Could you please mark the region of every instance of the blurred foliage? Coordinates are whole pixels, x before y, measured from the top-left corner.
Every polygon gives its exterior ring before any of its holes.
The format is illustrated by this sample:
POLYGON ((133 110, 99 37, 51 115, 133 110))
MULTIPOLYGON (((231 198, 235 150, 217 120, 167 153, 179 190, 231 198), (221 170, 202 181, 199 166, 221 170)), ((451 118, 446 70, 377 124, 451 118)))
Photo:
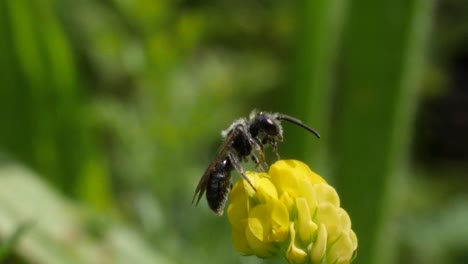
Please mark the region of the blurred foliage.
POLYGON ((400 224, 397 229, 400 235, 397 240, 401 253, 399 263, 426 263, 431 264, 454 263, 465 263, 468 256, 467 245, 468 234, 465 226, 468 221, 468 206, 466 192, 466 179, 458 179, 454 177, 459 173, 445 169, 429 172, 420 170, 415 173, 415 177, 408 179, 407 187, 401 192, 406 198, 405 202, 401 198, 401 207, 403 212, 400 217, 400 224), (434 176, 442 172, 453 179, 444 179, 434 180, 434 176), (428 175, 433 180, 427 181, 428 175), (416 188, 418 192, 409 191, 416 188))
MULTIPOLYGON (((0 198, 1 202, 0 213, 0 236, 13 234, 7 245, 17 244, 18 259, 14 260, 29 263, 128 263, 134 261, 138 263, 165 263, 169 261, 158 254, 157 250, 149 248, 147 244, 137 235, 126 227, 107 218, 102 220, 86 210, 70 203, 39 180, 37 176, 23 167, 15 165, 5 165, 0 167, 0 198)), ((2 254, 3 259, 8 263, 8 259, 2 254)))
MULTIPOLYGON (((455 230, 464 228, 467 200, 465 194, 467 162, 462 153, 436 169, 423 155, 440 152, 432 140, 448 142, 444 131, 431 129, 431 104, 422 104, 415 126, 411 123, 418 100, 445 100, 454 86, 466 90, 466 82, 451 75, 463 68, 457 62, 467 54, 468 6, 464 0, 413 1, 327 1, 295 2, 258 0, 247 2, 232 1, 140 0, 0 0, 0 167, 0 256, 12 263, 53 263, 96 262, 96 256, 103 254, 109 262, 144 259, 153 263, 259 263, 263 260, 237 256, 232 249, 227 219, 215 217, 204 205, 194 209, 190 204, 194 187, 220 143, 219 131, 254 108, 284 112, 297 117, 319 130, 323 137, 319 142, 298 129, 285 125, 286 140, 280 147, 283 157, 303 159, 329 180, 337 182, 345 205, 358 229, 381 225, 380 220, 389 222, 396 232, 398 263, 461 263, 466 256, 462 253, 468 244, 455 230), (391 211, 389 215, 378 216, 362 210, 371 200, 374 208, 391 211), (366 112, 361 108, 377 97, 379 103, 366 112), (421 150, 412 160, 407 157, 411 147, 421 150), (383 201, 390 192, 396 194, 395 203, 383 201), (408 169, 405 164, 413 161, 420 173, 408 169), (428 42, 425 36, 432 24, 435 28, 428 42), (435 18, 431 17, 430 2, 435 4, 435 18), (429 244, 431 235, 441 243, 429 244), (369 163, 375 170, 364 171, 369 163), (422 97, 415 93, 421 85, 422 97), (422 64, 426 53, 428 65, 422 64), (439 185, 429 185, 436 178, 439 185), (423 136, 432 130, 431 137, 423 136)), ((383 234, 377 227, 369 234, 361 233, 365 242, 359 250, 356 264, 385 248, 374 242, 383 234)), ((466 112, 459 110, 452 129, 464 138, 466 112)), ((447 107, 435 120, 444 119, 454 108, 447 107)), ((468 147, 459 140, 457 146, 462 150, 468 147)), ((462 98, 463 92, 453 97, 462 98)))

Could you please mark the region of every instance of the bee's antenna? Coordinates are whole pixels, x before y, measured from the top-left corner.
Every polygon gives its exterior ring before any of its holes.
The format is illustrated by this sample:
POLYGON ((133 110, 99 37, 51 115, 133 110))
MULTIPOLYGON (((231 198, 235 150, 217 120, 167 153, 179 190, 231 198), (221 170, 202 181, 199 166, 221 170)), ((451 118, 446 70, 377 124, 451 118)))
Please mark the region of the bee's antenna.
POLYGON ((320 138, 320 134, 317 131, 301 122, 300 120, 290 116, 282 114, 277 114, 276 117, 277 120, 284 120, 294 124, 303 128, 307 130, 313 134, 318 138, 320 138))

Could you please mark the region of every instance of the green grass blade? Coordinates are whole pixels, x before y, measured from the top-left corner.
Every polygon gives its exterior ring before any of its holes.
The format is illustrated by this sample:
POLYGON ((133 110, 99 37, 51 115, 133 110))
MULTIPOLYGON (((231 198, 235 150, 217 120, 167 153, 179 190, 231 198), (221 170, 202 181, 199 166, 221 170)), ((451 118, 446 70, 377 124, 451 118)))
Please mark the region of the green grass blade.
POLYGON ((392 200, 399 178, 405 170, 409 147, 408 142, 420 84, 420 76, 427 33, 430 24, 432 1, 417 0, 377 1, 369 1, 351 2, 344 49, 344 88, 341 96, 339 123, 337 127, 337 142, 335 150, 338 155, 337 174, 339 178, 338 188, 345 208, 350 213, 354 228, 359 239, 359 255, 355 263, 392 263, 392 238, 395 232, 390 232, 392 214, 395 209, 392 200))

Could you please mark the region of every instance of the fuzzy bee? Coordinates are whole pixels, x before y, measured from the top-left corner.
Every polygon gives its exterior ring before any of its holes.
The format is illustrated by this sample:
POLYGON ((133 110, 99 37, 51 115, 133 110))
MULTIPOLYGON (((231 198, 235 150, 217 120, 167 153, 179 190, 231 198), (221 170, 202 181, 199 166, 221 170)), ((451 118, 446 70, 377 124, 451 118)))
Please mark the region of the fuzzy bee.
POLYGON ((277 147, 277 143, 283 141, 283 129, 280 122, 284 120, 301 127, 320 138, 319 133, 306 125, 296 118, 279 113, 256 112, 255 110, 250 114, 249 119, 241 118, 232 123, 228 129, 222 131, 223 143, 218 150, 215 157, 201 178, 196 188, 192 203, 198 204, 206 190, 206 196, 209 207, 218 215, 222 215, 227 198, 231 188, 231 171, 236 170, 247 183, 255 190, 254 186, 246 176, 243 168, 241 162, 246 161, 250 158, 260 170, 264 171, 269 167, 265 160, 264 147, 270 145, 278 160, 280 158, 277 147))

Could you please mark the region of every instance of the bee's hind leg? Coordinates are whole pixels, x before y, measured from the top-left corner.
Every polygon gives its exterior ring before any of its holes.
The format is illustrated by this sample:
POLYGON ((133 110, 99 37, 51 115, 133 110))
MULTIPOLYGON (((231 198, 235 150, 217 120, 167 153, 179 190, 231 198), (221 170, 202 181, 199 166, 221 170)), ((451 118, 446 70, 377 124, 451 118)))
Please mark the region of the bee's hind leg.
POLYGON ((270 142, 270 143, 272 150, 275 154, 277 158, 277 160, 280 160, 280 156, 278 151, 278 147, 276 142, 270 142))
POLYGON ((264 158, 260 160, 255 154, 251 154, 251 158, 254 163, 256 168, 260 168, 261 171, 264 172, 267 170, 268 166, 269 165, 265 162, 264 158))
POLYGON ((245 174, 244 170, 240 163, 241 161, 239 157, 234 153, 232 151, 228 151, 227 153, 230 160, 234 168, 248 184, 252 187, 255 192, 256 190, 251 181, 249 179, 245 174))

